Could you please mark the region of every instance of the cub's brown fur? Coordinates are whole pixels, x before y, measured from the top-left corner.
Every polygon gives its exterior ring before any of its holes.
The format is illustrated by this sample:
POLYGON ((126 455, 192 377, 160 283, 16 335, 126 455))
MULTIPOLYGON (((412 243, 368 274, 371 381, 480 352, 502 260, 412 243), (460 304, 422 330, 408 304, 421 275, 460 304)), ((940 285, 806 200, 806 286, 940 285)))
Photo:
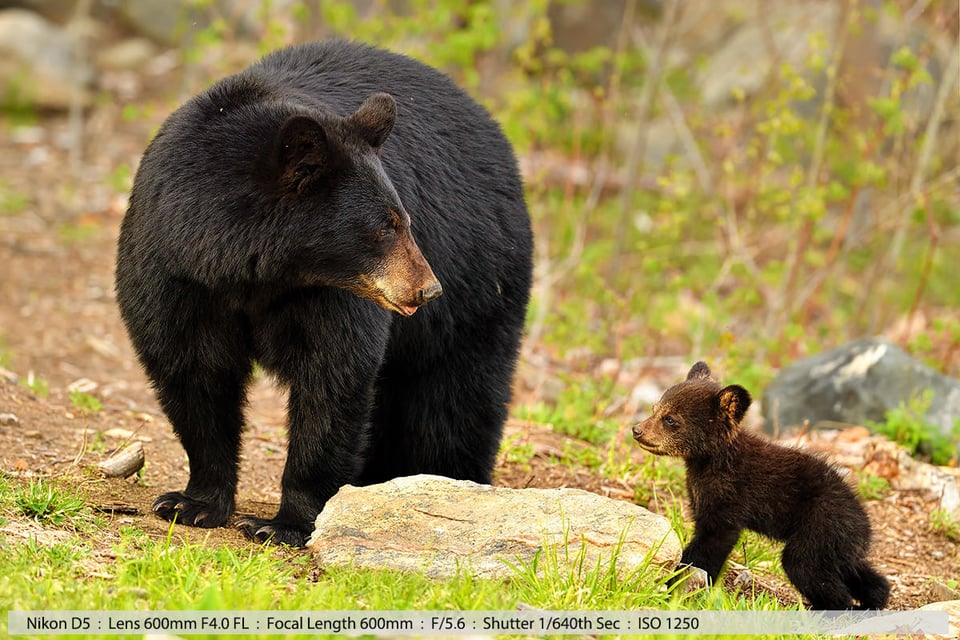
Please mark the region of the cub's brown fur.
POLYGON ((681 457, 685 460, 688 492, 695 523, 694 537, 682 554, 681 563, 703 569, 714 581, 744 528, 785 542, 782 563, 785 573, 814 609, 882 609, 889 596, 889 582, 872 568, 866 560, 871 533, 868 517, 851 489, 832 465, 798 450, 777 445, 738 428, 751 402, 750 394, 740 385, 722 387, 710 378, 710 370, 704 362, 696 362, 685 381, 667 390, 654 408, 653 415, 634 427, 633 436, 643 448, 655 454, 681 457))

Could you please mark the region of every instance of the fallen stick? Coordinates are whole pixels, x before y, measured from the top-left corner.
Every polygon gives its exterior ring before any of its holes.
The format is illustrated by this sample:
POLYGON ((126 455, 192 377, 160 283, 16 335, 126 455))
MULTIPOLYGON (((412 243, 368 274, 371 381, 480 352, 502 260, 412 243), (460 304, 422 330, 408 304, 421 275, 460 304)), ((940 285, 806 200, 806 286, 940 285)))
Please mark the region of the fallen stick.
POLYGON ((105 477, 115 477, 126 478, 140 470, 144 466, 145 460, 145 456, 142 443, 138 441, 134 442, 113 454, 110 458, 99 463, 98 468, 105 477))

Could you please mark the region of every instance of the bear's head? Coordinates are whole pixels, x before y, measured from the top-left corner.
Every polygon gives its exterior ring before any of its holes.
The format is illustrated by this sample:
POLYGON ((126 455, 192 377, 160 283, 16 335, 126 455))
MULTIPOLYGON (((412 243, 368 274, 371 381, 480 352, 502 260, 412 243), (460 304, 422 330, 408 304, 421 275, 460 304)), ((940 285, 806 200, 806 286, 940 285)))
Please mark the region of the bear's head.
POLYGON ((290 261, 296 266, 297 276, 307 284, 340 287, 375 302, 386 309, 409 316, 421 305, 441 295, 443 289, 411 233, 411 220, 381 162, 381 151, 397 120, 394 97, 383 92, 367 97, 355 112, 345 117, 322 110, 295 113, 286 118, 277 132, 265 166, 265 173, 279 199, 291 230, 299 239, 290 261))
POLYGON ((703 362, 697 362, 690 370, 686 380, 666 390, 659 401, 653 406, 653 414, 635 426, 633 432, 634 439, 646 450, 657 455, 677 456, 686 460, 705 458, 723 449, 733 438, 751 402, 750 394, 740 385, 731 385, 723 388, 712 379, 709 367, 703 362))

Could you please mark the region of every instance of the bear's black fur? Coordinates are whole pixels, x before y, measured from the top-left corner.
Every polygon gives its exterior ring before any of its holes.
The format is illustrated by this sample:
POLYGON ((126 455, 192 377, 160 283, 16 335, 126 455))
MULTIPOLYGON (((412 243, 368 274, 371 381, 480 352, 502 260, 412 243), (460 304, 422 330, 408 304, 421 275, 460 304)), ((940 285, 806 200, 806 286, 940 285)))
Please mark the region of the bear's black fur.
POLYGON ((654 454, 682 457, 685 461, 687 486, 695 525, 694 536, 682 553, 681 564, 698 567, 715 581, 744 528, 785 542, 781 562, 788 577, 814 609, 840 610, 854 608, 883 609, 889 596, 889 584, 867 561, 871 532, 869 519, 850 487, 832 466, 813 455, 771 443, 759 436, 740 430, 739 425, 751 402, 750 394, 738 384, 722 388, 711 378, 707 364, 699 362, 692 367, 685 381, 668 389, 654 407, 652 416, 635 426, 632 433, 640 446, 654 454))
POLYGON ((238 525, 251 537, 302 546, 325 502, 345 483, 372 483, 419 472, 489 483, 506 413, 532 279, 532 234, 517 166, 510 145, 485 111, 441 73, 408 58, 356 43, 332 41, 283 48, 188 101, 167 119, 143 155, 120 234, 116 281, 119 306, 134 347, 190 460, 190 479, 184 491, 160 495, 153 508, 161 517, 204 528, 224 525, 234 510, 246 388, 254 360, 289 387, 288 451, 279 510, 274 519, 244 518, 238 525))

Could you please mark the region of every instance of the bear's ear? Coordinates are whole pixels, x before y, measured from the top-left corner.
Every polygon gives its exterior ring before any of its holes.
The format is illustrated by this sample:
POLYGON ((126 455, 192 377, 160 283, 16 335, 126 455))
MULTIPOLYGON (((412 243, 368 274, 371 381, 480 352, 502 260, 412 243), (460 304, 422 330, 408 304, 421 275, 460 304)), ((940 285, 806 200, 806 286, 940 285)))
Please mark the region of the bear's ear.
POLYGON ((277 138, 278 162, 280 169, 280 180, 283 185, 299 193, 314 178, 326 173, 330 166, 330 151, 326 133, 322 125, 316 120, 308 116, 298 115, 287 119, 282 126, 277 138))
POLYGON ((731 424, 738 425, 742 420, 751 403, 751 397, 748 391, 740 385, 731 385, 722 389, 719 394, 719 403, 721 414, 728 419, 731 424))
POLYGON ((396 119, 396 102, 390 94, 384 93, 376 93, 365 99, 356 112, 347 119, 363 140, 367 142, 373 149, 378 150, 382 146, 393 129, 396 119))
POLYGON ((711 375, 711 371, 706 363, 702 361, 697 361, 692 367, 688 374, 686 381, 696 380, 709 379, 711 375))

